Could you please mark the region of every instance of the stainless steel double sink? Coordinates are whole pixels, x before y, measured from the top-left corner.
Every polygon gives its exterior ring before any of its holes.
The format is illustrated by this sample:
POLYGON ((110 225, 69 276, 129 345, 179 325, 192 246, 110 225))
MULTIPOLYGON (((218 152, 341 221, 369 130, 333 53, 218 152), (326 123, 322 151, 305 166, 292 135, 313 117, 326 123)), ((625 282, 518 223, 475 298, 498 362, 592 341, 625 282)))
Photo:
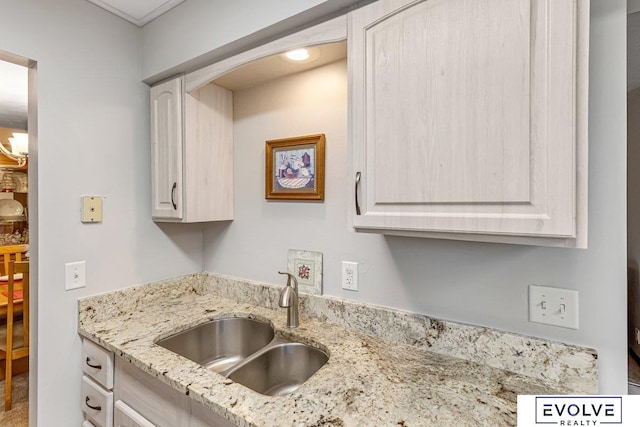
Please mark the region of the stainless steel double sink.
POLYGON ((238 317, 229 317, 213 320, 157 341, 156 344, 187 358, 255 391, 265 395, 276 396, 291 393, 308 379, 328 361, 329 356, 320 349, 276 336, 270 324, 250 318, 238 317))

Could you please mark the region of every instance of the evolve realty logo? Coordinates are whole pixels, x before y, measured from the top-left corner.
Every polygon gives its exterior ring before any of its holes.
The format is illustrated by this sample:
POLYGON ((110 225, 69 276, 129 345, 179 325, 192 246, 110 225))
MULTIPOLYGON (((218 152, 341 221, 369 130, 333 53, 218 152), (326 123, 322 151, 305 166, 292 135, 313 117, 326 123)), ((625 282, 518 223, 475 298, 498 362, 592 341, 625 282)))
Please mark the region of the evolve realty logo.
POLYGON ((542 425, 571 426, 594 426, 612 424, 610 425, 622 424, 622 397, 590 396, 537 396, 535 399, 535 425, 542 425))

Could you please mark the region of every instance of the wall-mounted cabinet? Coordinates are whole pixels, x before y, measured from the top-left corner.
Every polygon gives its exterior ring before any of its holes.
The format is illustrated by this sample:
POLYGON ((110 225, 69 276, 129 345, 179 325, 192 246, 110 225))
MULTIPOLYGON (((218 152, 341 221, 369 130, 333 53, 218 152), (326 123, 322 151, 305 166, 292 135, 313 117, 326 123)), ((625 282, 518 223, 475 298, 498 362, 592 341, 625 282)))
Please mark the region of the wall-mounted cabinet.
POLYGON ((180 220, 183 216, 183 204, 182 200, 183 186, 183 161, 182 157, 183 145, 183 87, 182 78, 177 78, 154 86, 150 89, 151 109, 151 155, 152 201, 152 215, 154 219, 171 219, 180 220))
MULTIPOLYGON (((322 48, 348 40, 350 173, 353 180, 348 182, 352 225, 356 231, 424 237, 570 247, 587 247, 587 124, 589 3, 576 0, 378 0, 342 16, 239 54, 152 88, 153 192, 155 220, 191 222, 231 219, 233 205, 232 162, 233 130, 232 91, 322 64, 307 64, 299 69, 285 67, 280 54, 293 48, 315 46, 322 48)), ((320 55, 334 61, 341 56, 320 55)))
POLYGON ((573 0, 525 0, 449 1, 380 0, 349 13, 350 114, 349 129, 352 148, 352 217, 355 230, 416 236, 576 247, 586 247, 587 177, 588 2, 573 0))
POLYGON ((346 53, 345 45, 337 46, 329 44, 346 40, 346 17, 343 16, 239 54, 184 76, 177 77, 153 86, 150 92, 151 105, 152 217, 156 222, 201 222, 233 219, 233 90, 322 65, 343 58, 346 53), (320 60, 313 63, 288 64, 276 56, 288 50, 306 46, 317 46, 322 54, 320 60))
POLYGON ((186 94, 183 76, 153 86, 150 91, 151 105, 151 161, 152 183, 152 218, 159 222, 201 222, 233 219, 233 115, 232 92, 210 83, 186 94))

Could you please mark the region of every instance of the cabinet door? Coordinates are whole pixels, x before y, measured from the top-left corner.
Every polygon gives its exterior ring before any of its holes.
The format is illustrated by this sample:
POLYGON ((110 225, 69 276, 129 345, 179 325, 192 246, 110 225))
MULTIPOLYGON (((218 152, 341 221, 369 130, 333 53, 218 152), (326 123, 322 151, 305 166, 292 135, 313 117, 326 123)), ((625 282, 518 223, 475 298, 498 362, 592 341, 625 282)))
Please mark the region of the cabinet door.
POLYGON ((210 410, 203 405, 193 400, 190 400, 190 420, 189 427, 237 427, 237 425, 210 410))
POLYGON ((350 134, 352 145, 352 173, 355 184, 353 225, 356 229, 409 232, 430 232, 432 237, 445 237, 451 232, 464 239, 483 240, 482 235, 543 237, 575 243, 578 228, 577 217, 586 212, 586 169, 586 91, 588 2, 573 0, 380 0, 349 14, 350 134))
POLYGON ((150 91, 151 106, 151 161, 152 183, 152 217, 162 219, 181 219, 183 215, 183 105, 183 79, 180 77, 152 87, 150 91))
POLYGON ((157 427, 122 401, 118 400, 115 405, 114 418, 114 427, 157 427))
POLYGON ((121 400, 154 425, 160 427, 189 427, 189 405, 188 398, 168 385, 135 367, 130 363, 119 357, 115 357, 115 364, 114 397, 116 401, 121 400))
POLYGON ((184 166, 184 203, 185 207, 184 218, 185 222, 196 222, 226 220, 233 220, 233 92, 210 83, 185 95, 184 166))

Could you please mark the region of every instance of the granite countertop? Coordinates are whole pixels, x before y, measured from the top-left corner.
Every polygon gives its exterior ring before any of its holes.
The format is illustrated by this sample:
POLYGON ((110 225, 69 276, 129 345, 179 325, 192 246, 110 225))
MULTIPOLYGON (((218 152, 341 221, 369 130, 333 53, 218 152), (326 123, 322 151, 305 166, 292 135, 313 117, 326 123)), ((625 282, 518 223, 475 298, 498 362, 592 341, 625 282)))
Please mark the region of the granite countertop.
MULTIPOLYGON (((326 316, 307 316, 313 301, 302 299, 300 328, 286 329, 286 310, 269 306, 279 288, 265 286, 245 287, 243 298, 231 298, 233 292, 221 292, 226 288, 205 274, 199 274, 79 300, 79 333, 112 351, 126 360, 240 426, 425 426, 438 425, 475 426, 480 425, 511 426, 516 424, 516 395, 521 394, 565 394, 577 391, 560 382, 545 378, 538 378, 482 363, 428 350, 424 346, 401 343, 329 322, 326 316), (292 394, 278 397, 264 396, 163 348, 155 345, 154 341, 208 320, 230 316, 249 316, 271 322, 278 335, 321 348, 331 356, 325 365, 292 394)), ((589 360, 591 350, 580 351, 568 346, 567 354, 580 353, 578 366, 568 367, 584 377, 584 362, 589 360)))

